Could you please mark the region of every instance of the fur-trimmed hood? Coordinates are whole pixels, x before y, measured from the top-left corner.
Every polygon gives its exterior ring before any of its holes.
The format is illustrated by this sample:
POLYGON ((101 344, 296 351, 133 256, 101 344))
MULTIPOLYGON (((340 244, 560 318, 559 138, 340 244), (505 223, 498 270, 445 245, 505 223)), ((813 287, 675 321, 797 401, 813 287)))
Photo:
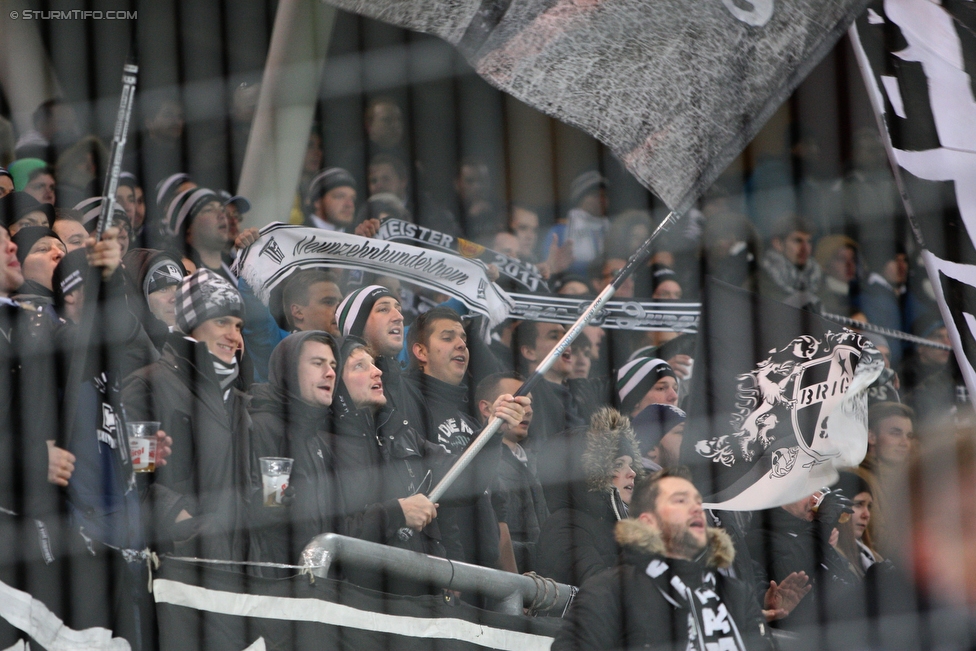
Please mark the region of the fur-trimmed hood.
POLYGON ((640 458, 640 449, 629 419, 612 408, 605 407, 593 414, 586 437, 586 449, 582 456, 582 463, 588 490, 595 492, 609 491, 612 487, 612 478, 614 462, 621 454, 621 446, 631 451, 630 455, 633 459, 631 467, 639 478, 644 474, 640 458))
MULTIPOLYGON (((626 551, 635 552, 639 554, 664 555, 665 551, 664 544, 657 529, 639 520, 631 518, 619 521, 615 528, 615 538, 619 545, 626 551)), ((722 569, 730 567, 735 557, 735 551, 731 538, 723 529, 708 527, 707 532, 708 547, 704 561, 707 567, 722 569)))

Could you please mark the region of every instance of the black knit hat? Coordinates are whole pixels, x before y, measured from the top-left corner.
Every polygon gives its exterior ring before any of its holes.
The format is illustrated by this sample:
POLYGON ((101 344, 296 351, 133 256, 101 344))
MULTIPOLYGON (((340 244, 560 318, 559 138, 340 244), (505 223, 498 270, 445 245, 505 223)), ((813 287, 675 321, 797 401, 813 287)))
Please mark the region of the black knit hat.
POLYGON ((853 500, 855 496, 861 493, 866 492, 873 495, 873 492, 869 483, 863 478, 854 472, 848 471, 839 471, 839 480, 830 487, 833 490, 841 489, 846 497, 853 500))
POLYGON ((632 419, 632 425, 641 450, 645 454, 656 447, 667 433, 686 420, 686 412, 670 404, 653 404, 648 406, 632 419))
POLYGON ((203 207, 212 202, 220 202, 219 196, 212 190, 198 187, 187 190, 176 196, 171 202, 167 211, 165 226, 170 235, 182 239, 193 220, 199 213, 203 207))
POLYGON ((183 280, 177 290, 176 299, 176 323, 182 332, 189 334, 200 324, 208 320, 224 316, 234 316, 244 319, 244 307, 241 295, 225 278, 206 268, 202 268, 183 280))
POLYGON ((64 306, 64 297, 70 294, 84 284, 89 268, 86 249, 80 248, 70 252, 59 262, 54 271, 52 281, 55 308, 60 312, 64 306))
POLYGON ((667 362, 661 359, 645 357, 640 357, 622 366, 618 371, 616 384, 621 411, 627 415, 637 406, 649 390, 663 377, 671 377, 677 379, 673 370, 667 362))
MULTIPOLYGON (((81 201, 72 208, 82 214, 82 220, 81 222, 89 233, 93 233, 97 226, 105 201, 104 197, 98 196, 81 201)), ((131 223, 127 214, 117 202, 114 207, 112 221, 124 221, 128 226, 128 228, 131 232, 131 223)))
POLYGON ((49 228, 41 226, 33 226, 20 229, 11 239, 17 246, 17 258, 22 265, 31 248, 41 239, 45 237, 51 237, 61 242, 60 237, 54 231, 49 228))
POLYGON ((652 292, 657 289, 659 285, 668 280, 676 282, 680 285, 677 274, 673 269, 665 265, 659 264, 653 264, 650 268, 652 287, 652 292))
POLYGON ((344 337, 352 335, 358 337, 362 336, 369 316, 376 301, 384 297, 394 297, 393 293, 385 287, 378 285, 371 285, 352 292, 337 306, 336 313, 337 326, 344 337))
POLYGON ((570 206, 576 207, 584 197, 602 187, 606 188, 608 184, 607 180, 596 169, 579 174, 572 182, 570 188, 570 206))
POLYGON ((316 201, 331 190, 340 187, 347 186, 356 189, 356 182, 352 175, 345 169, 336 167, 332 167, 324 170, 316 175, 312 180, 309 186, 308 196, 311 201, 316 201))
POLYGON ((13 192, 4 197, 7 207, 3 212, 3 216, 5 220, 4 225, 8 227, 31 212, 38 211, 44 213, 48 220, 48 226, 52 226, 55 220, 55 211, 52 205, 40 202, 27 192, 20 191, 18 192, 13 192))

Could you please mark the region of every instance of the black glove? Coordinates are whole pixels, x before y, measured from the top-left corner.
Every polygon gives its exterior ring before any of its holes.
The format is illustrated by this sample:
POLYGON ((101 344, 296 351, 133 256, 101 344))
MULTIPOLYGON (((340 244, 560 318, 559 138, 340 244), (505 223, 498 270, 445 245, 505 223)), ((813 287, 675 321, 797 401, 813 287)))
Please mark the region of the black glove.
POLYGON ((824 494, 816 508, 816 518, 828 531, 837 525, 842 518, 843 514, 853 514, 853 502, 844 495, 842 490, 837 489, 824 494))

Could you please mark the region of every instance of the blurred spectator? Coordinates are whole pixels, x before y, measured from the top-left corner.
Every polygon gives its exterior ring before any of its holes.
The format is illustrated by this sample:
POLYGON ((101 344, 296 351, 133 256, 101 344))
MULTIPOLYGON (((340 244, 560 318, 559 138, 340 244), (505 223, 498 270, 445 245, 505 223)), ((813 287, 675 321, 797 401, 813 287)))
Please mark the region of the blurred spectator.
POLYGON ((514 258, 518 258, 520 253, 519 242, 517 237, 507 232, 503 231, 496 234, 492 240, 490 248, 498 252, 514 258))
POLYGON ((377 97, 370 101, 365 111, 365 130, 370 143, 370 149, 373 153, 386 152, 398 152, 402 147, 405 130, 402 110, 395 101, 387 97, 377 97))
MULTIPOLYGON (((567 349, 556 360, 533 391, 534 401, 533 406, 534 416, 528 445, 540 452, 549 439, 572 427, 582 426, 585 422, 581 416, 577 402, 567 385, 572 370, 571 353, 567 349)), ((519 359, 519 371, 527 376, 531 375, 543 360, 557 345, 565 333, 565 328, 562 324, 527 321, 523 321, 516 328, 512 338, 513 355, 519 359)))
POLYGON ((764 253, 761 262, 761 273, 759 279, 759 290, 761 294, 799 308, 820 303, 817 295, 823 283, 823 274, 819 265, 812 256, 812 230, 804 220, 794 215, 787 215, 776 223, 770 243, 771 248, 764 253))
POLYGON ((309 136, 294 204, 291 210, 290 224, 302 224, 312 210, 309 190, 312 181, 322 168, 323 158, 322 139, 319 133, 319 126, 315 124, 309 136))
POLYGON ((23 191, 29 194, 39 201, 53 206, 56 201, 56 183, 53 171, 48 167, 34 169, 27 174, 27 181, 23 187, 23 191))
POLYGON ((502 213, 494 199, 491 175, 487 161, 478 157, 465 157, 460 162, 457 174, 454 180, 455 199, 457 215, 454 220, 470 240, 495 234, 505 230, 502 213))
MULTIPOLYGON (((563 478, 569 477, 570 487, 561 500, 548 502, 551 514, 542 527, 537 547, 537 572, 560 582, 578 586, 601 571, 614 567, 620 550, 613 533, 617 522, 627 517, 627 506, 631 501, 635 480, 643 474, 639 449, 629 420, 613 409, 605 408, 595 414, 585 434, 585 449, 580 457, 572 460, 572 465, 563 469, 563 478)), ((547 492, 547 499, 558 494, 547 492)))
POLYGON ((100 195, 103 190, 105 176, 108 171, 108 151, 103 143, 95 136, 86 136, 66 150, 58 159, 55 169, 55 175, 58 180, 57 189, 62 205, 72 206, 89 197, 100 195))
POLYGON ((355 215, 356 187, 354 178, 343 168, 329 168, 319 173, 311 182, 309 188, 309 199, 312 209, 304 225, 343 232, 351 232, 355 215))
POLYGON ((874 503, 871 485, 864 479, 851 471, 839 471, 840 478, 830 489, 835 490, 839 489, 852 500, 853 516, 846 522, 838 523, 838 541, 835 547, 850 563, 857 575, 863 578, 867 570, 873 565, 884 560, 882 556, 872 546, 869 529, 874 503))
POLYGON ((678 276, 672 268, 663 265, 655 264, 650 267, 652 287, 652 293, 651 297, 655 300, 681 300, 683 293, 681 285, 678 280, 678 276))
POLYGON ((829 235, 822 238, 817 244, 815 258, 824 273, 824 282, 818 294, 825 312, 845 316, 860 307, 860 272, 859 247, 855 241, 843 235, 829 235))
POLYGON ((0 116, 0 168, 5 167, 15 160, 15 140, 13 124, 6 117, 0 116))
POLYGON ((889 510, 901 508, 895 496, 896 485, 903 479, 915 445, 914 419, 916 414, 909 406, 898 403, 877 403, 869 408, 868 433, 868 450, 858 472, 871 483, 875 506, 870 528, 872 540, 883 551, 888 551, 894 532, 888 531, 889 510))
MULTIPOLYGON (((185 124, 185 117, 182 105, 178 98, 172 95, 146 93, 141 96, 142 129, 139 139, 135 139, 133 144, 138 143, 140 149, 130 159, 133 165, 131 169, 144 183, 143 187, 158 189, 158 185, 168 177, 188 168, 183 149, 183 139, 185 124)), ((160 205, 159 217, 165 214, 166 206, 160 205)), ((157 205, 162 204, 157 197, 157 205)))
POLYGON ((641 461, 645 469, 652 472, 665 468, 673 468, 679 465, 680 452, 687 413, 673 405, 657 403, 649 405, 639 412, 631 421, 642 454, 641 461))
MULTIPOLYGON (((600 263, 598 268, 591 281, 591 286, 595 294, 598 294, 614 281, 621 271, 627 264, 627 260, 622 258, 609 258, 600 263)), ((621 299, 634 298, 635 278, 630 274, 619 287, 614 294, 615 299, 621 299)))
POLYGON ((702 239, 702 253, 707 273, 730 284, 755 291, 760 253, 760 239, 754 227, 743 215, 726 211, 722 211, 710 215, 705 221, 702 239))
POLYGON ((135 176, 128 172, 124 172, 120 174, 116 194, 116 201, 125 211, 131 223, 133 238, 141 238, 146 215, 146 209, 144 193, 135 176))
MULTIPOLYGON (((911 331, 912 325, 920 313, 921 307, 917 298, 909 289, 909 262, 905 248, 888 240, 865 242, 862 248, 869 272, 861 294, 861 307, 871 324, 905 332, 911 331)), ((908 345, 901 340, 893 343, 891 354, 892 365, 898 368, 908 345)))
POLYGON ((569 270, 575 273, 585 273, 589 265, 603 255, 605 240, 609 231, 609 223, 606 218, 607 210, 607 180, 596 171, 589 171, 581 174, 574 179, 570 187, 570 208, 565 220, 553 226, 547 235, 546 242, 550 248, 554 245, 560 245, 572 240, 574 260, 569 270))
MULTIPOLYGON (((102 196, 95 196, 78 203, 73 207, 72 212, 81 213, 81 221, 86 230, 91 233, 96 231, 105 201, 102 196)), ((123 257, 127 251, 132 238, 131 224, 127 214, 119 204, 115 204, 109 225, 118 228, 118 240, 121 246, 123 257)))
POLYGON ((251 207, 250 201, 246 198, 239 195, 231 196, 229 192, 222 190, 218 193, 221 198, 228 225, 228 240, 232 244, 236 241, 241 231, 240 226, 243 215, 250 211, 251 207))
POLYGON ((0 165, 0 199, 14 191, 14 183, 13 178, 9 171, 0 165))
POLYGON ((842 517, 853 512, 850 499, 842 492, 828 490, 815 493, 793 503, 757 512, 753 518, 753 525, 747 536, 751 557, 766 568, 769 578, 780 584, 795 572, 802 572, 811 579, 812 592, 801 600, 789 616, 777 622, 777 626, 790 630, 799 630, 828 621, 835 622, 864 616, 865 608, 859 588, 859 576, 847 561, 830 542, 838 536, 835 529, 842 517))
POLYGON ((61 98, 52 98, 39 105, 32 117, 33 128, 21 135, 16 144, 16 158, 39 158, 52 165, 64 151, 71 146, 82 136, 74 109, 61 98))
MULTIPOLYGON (((504 446, 495 489, 505 501, 504 522, 499 515, 502 541, 507 533, 511 542, 516 563, 516 572, 531 572, 535 566, 536 544, 543 524, 549 515, 542 487, 539 481, 535 455, 520 445, 527 438, 533 415, 531 405, 525 407, 523 420, 516 425, 503 423, 500 429, 504 446)), ((497 373, 487 377, 478 384, 475 397, 482 425, 486 425, 492 416, 492 406, 500 395, 515 393, 523 383, 519 376, 508 373, 497 373)))
POLYGON ((31 195, 25 192, 14 192, 6 197, 4 203, 4 216, 6 220, 5 224, 12 237, 22 228, 33 226, 41 226, 50 228, 55 220, 55 210, 51 204, 40 202, 31 195))
POLYGON ((874 125, 859 128, 855 131, 852 146, 851 169, 844 178, 843 189, 843 206, 846 231, 852 233, 866 252, 870 251, 867 241, 878 233, 904 232, 905 212, 878 129, 874 125))
POLYGON ((376 155, 370 160, 368 168, 368 190, 370 196, 380 193, 389 193, 394 195, 404 203, 409 209, 410 201, 407 191, 409 184, 409 175, 407 165, 399 158, 390 154, 381 153, 376 155))
POLYGON ((171 236, 177 239, 183 249, 185 257, 198 269, 209 269, 236 286, 237 279, 229 267, 230 260, 226 255, 228 240, 228 230, 226 218, 219 196, 208 188, 194 188, 185 191, 176 196, 170 204, 167 217, 167 227, 171 236))
POLYGON ((526 262, 539 262, 539 220, 538 213, 522 205, 512 205, 509 215, 508 230, 517 238, 519 250, 518 257, 526 262))

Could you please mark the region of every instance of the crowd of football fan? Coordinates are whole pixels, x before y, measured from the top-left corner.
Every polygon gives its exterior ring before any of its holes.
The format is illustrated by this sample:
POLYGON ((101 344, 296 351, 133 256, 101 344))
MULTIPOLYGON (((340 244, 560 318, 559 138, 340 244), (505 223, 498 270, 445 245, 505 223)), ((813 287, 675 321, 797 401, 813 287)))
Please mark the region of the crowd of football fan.
MULTIPOLYGON (((456 301, 390 277, 323 268, 292 273, 267 307, 231 270, 234 257, 259 235, 241 225, 249 199, 202 185, 182 167, 182 110, 175 100, 145 108, 139 145, 126 155, 110 229, 95 242, 107 150, 96 136, 80 137, 70 106, 54 100, 39 107, 31 130, 0 154, 0 247, 0 404, 0 580, 36 596, 74 628, 105 625, 141 649, 155 646, 145 561, 126 562, 119 550, 151 550, 186 557, 295 564, 314 535, 332 532, 511 572, 532 572, 581 588, 554 649, 672 645, 676 648, 759 648, 770 645, 769 628, 790 630, 911 609, 939 592, 915 581, 922 570, 940 576, 936 558, 910 568, 896 562, 910 496, 900 493, 930 430, 968 427, 968 396, 950 351, 865 333, 885 357, 886 371, 870 390, 869 451, 862 466, 844 471, 837 485, 790 505, 754 513, 705 511, 680 457, 695 352, 694 335, 587 328, 527 398, 513 395, 566 332, 560 323, 509 320, 481 338, 480 323, 456 301), (424 496, 493 416, 503 421, 499 434, 437 505, 424 496), (160 421, 156 472, 133 474, 126 458, 125 422, 160 421), (281 507, 265 506, 260 463, 262 456, 295 460, 281 507), (101 278, 98 309, 85 311, 85 303, 95 274, 101 278)), ((947 331, 911 244, 892 225, 903 212, 875 136, 858 133, 849 174, 782 184, 782 160, 758 163, 740 194, 717 187, 658 244, 652 260, 619 288, 617 297, 697 301, 705 274, 801 308, 844 316, 948 344, 947 331)), ((555 293, 591 298, 608 285, 655 224, 650 211, 611 212, 607 180, 597 171, 582 172, 571 184, 568 209, 545 229, 537 207, 499 203, 485 160, 462 159, 454 184, 433 204, 407 149, 401 107, 382 97, 367 106, 367 169, 325 168, 319 135, 311 135, 294 207, 281 221, 373 237, 386 217, 416 222, 535 264, 555 293)), ((347 567, 335 578, 398 594, 428 594, 434 587, 347 567)), ((241 573, 288 577, 294 570, 241 564, 241 573)), ((0 649, 11 645, 20 633, 0 621, 0 649)))

